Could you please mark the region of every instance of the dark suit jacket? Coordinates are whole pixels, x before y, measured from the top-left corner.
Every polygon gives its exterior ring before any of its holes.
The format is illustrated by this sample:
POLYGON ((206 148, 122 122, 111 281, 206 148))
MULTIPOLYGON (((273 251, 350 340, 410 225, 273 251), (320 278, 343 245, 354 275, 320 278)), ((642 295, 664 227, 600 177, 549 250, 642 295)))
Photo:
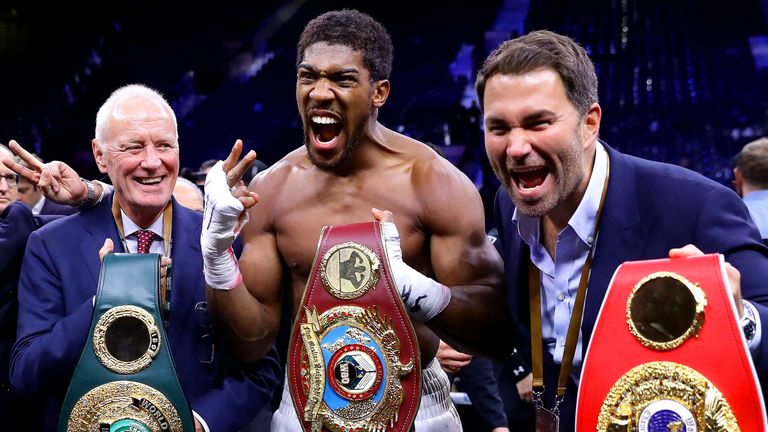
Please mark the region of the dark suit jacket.
MULTIPOLYGON (((93 311, 92 298, 95 294, 100 267, 98 252, 107 236, 114 241, 116 253, 124 251, 111 212, 111 197, 95 207, 47 225, 31 235, 24 260, 19 288, 19 330, 11 361, 11 383, 16 390, 25 395, 45 398, 44 417, 47 425, 41 430, 54 430, 68 385, 86 340, 93 311)), ((171 257, 173 261, 171 309, 166 332, 182 388, 192 408, 206 421, 212 432, 233 432, 245 426, 271 398, 272 391, 281 375, 274 351, 256 364, 246 367, 235 362, 216 335, 207 311, 200 311, 206 300, 200 247, 201 215, 173 202, 173 213, 171 257), (213 351, 213 362, 208 362, 213 351)))
POLYGON ((14 202, 6 207, 0 217, 0 419, 3 419, 4 429, 9 431, 24 430, 19 422, 31 414, 16 396, 10 392, 9 373, 9 360, 16 335, 18 306, 17 295, 17 289, 22 260, 29 235, 36 229, 51 220, 60 216, 34 216, 30 208, 21 202, 14 202))
POLYGON ((43 206, 40 212, 40 215, 70 215, 75 213, 79 211, 79 209, 75 207, 67 205, 58 204, 47 199, 44 200, 43 206))
MULTIPOLYGON (((617 267, 625 261, 666 258, 670 248, 693 244, 706 253, 722 253, 727 261, 741 271, 741 290, 743 297, 756 304, 762 323, 762 343, 757 354, 752 356, 762 382, 768 375, 768 273, 768 252, 740 197, 731 190, 692 171, 676 166, 649 161, 623 154, 605 146, 610 158, 610 179, 588 289, 582 325, 583 347, 587 347, 606 290, 617 267)), ((513 315, 519 318, 521 340, 530 340, 527 272, 530 251, 519 235, 517 225, 511 221, 515 207, 505 190, 499 189, 496 199, 496 214, 504 258, 509 307, 513 315)), ((544 356, 545 368, 546 404, 549 409, 554 398, 559 368, 545 351, 544 356)), ((574 425, 573 411, 576 399, 576 384, 570 381, 561 423, 561 431, 573 430, 574 425)))

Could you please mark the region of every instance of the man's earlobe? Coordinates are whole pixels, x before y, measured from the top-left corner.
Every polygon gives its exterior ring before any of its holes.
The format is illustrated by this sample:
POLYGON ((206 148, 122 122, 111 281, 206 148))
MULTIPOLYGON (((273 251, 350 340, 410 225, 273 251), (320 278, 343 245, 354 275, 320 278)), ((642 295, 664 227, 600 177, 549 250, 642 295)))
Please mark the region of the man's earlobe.
POLYGON ((103 173, 107 173, 106 164, 104 160, 104 154, 98 144, 97 140, 93 138, 92 143, 92 150, 94 157, 94 159, 100 172, 103 173))
POLYGON ((374 108, 379 108, 383 106, 387 99, 390 91, 390 82, 387 80, 381 80, 373 83, 374 87, 372 99, 372 104, 374 108))
POLYGON ((584 121, 584 138, 589 140, 590 143, 593 137, 595 138, 598 136, 599 132, 601 117, 602 113, 600 105, 597 103, 593 103, 589 108, 585 116, 584 121))

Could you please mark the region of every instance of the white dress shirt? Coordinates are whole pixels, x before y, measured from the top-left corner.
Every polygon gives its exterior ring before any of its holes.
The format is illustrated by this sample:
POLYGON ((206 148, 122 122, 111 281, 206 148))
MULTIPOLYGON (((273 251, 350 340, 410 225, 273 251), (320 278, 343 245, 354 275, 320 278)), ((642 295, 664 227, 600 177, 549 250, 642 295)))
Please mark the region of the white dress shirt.
MULTIPOLYGON (((125 252, 136 253, 138 249, 138 238, 137 240, 136 232, 142 229, 135 223, 121 210, 126 245, 128 250, 125 252)), ((164 215, 162 212, 159 217, 146 229, 148 229, 155 233, 156 237, 153 240, 149 252, 154 253, 165 254, 163 238, 163 229, 164 215)))

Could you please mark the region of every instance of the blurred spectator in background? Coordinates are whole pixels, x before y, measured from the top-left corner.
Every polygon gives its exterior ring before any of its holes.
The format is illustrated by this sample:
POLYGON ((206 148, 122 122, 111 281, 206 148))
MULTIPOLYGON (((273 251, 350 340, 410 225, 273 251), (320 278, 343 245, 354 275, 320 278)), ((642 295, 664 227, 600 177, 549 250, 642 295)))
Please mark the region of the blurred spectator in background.
POLYGON ((203 162, 200 166, 197 171, 193 173, 195 180, 196 185, 202 190, 204 189, 204 185, 206 176, 211 167, 219 160, 217 159, 210 159, 203 162))
MULTIPOLYGON (((77 208, 73 206, 58 204, 47 199, 44 195, 42 190, 38 185, 21 176, 17 187, 18 193, 18 200, 25 203, 31 208, 34 215, 68 215, 78 212, 77 208)), ((22 160, 19 162, 25 167, 31 169, 31 167, 22 160)), ((45 162, 37 155, 33 154, 34 157, 41 162, 45 162)))
POLYGON ((442 369, 448 374, 456 393, 452 394, 462 421, 464 431, 489 432, 534 431, 534 421, 532 383, 532 375, 521 355, 515 350, 511 355, 499 361, 480 356, 472 356, 457 351, 441 341, 436 355, 442 369), (465 393, 468 400, 463 399, 465 393))
MULTIPOLYGON (((201 164, 197 171, 191 173, 191 178, 198 187, 204 192, 204 185, 206 176, 210 168, 219 160, 210 159, 201 164)), ((248 170, 244 172, 243 176, 237 186, 248 186, 253 178, 260 172, 267 169, 267 165, 263 161, 256 159, 248 170)))
POLYGON ((468 431, 487 432, 509 432, 505 414, 494 375, 494 371, 490 360, 482 357, 475 357, 455 350, 441 340, 436 356, 441 367, 448 375, 456 391, 465 392, 469 400, 468 402, 454 399, 461 419, 463 429, 468 431))
POLYGON ((42 224, 59 216, 35 216, 27 205, 17 199, 17 189, 21 186, 20 177, 1 161, 11 158, 14 162, 20 162, 7 147, 0 145, 0 350, 0 417, 3 423, 2 431, 16 432, 27 431, 27 421, 22 428, 23 419, 40 414, 32 412, 27 402, 23 401, 11 390, 9 380, 9 359, 16 335, 18 308, 17 289, 22 260, 29 235, 42 224))
MULTIPOLYGON (((19 177, 16 173, 3 165, 0 164, 0 212, 4 211, 8 205, 17 200, 18 196, 18 189, 17 191, 19 177)), ((14 157, 13 153, 5 146, 0 145, 0 153, 7 155, 9 157, 14 157)))
POLYGON ((244 186, 248 186, 253 178, 259 173, 267 169, 269 167, 262 161, 257 159, 253 163, 249 169, 245 172, 241 181, 244 186))
POLYGON ((759 230, 764 242, 768 243, 768 137, 763 137, 744 146, 740 153, 736 156, 733 170, 734 174, 734 186, 736 190, 743 198, 752 218, 759 230))
MULTIPOLYGON (((17 199, 17 193, 18 175, 0 162, 0 248, 1 252, 0 257, 0 416, 11 431, 16 431, 15 413, 20 405, 16 397, 11 391, 8 378, 10 353, 15 339, 17 308, 16 290, 18 282, 18 276, 27 236, 16 234, 23 230, 31 232, 32 228, 32 214, 24 204, 13 204, 17 199), (24 227, 14 219, 20 215, 20 221, 27 222, 24 227), (23 217, 25 212, 28 217, 23 217)), ((0 155, 6 155, 13 158, 12 152, 0 144, 0 155)))
MULTIPOLYGON (((198 194, 201 203, 199 209, 187 206, 184 196, 181 198, 180 203, 194 210, 202 212, 204 205, 204 186, 205 178, 209 170, 218 161, 211 159, 206 161, 201 164, 197 171, 193 171, 188 168, 183 168, 180 172, 180 180, 187 180, 195 186, 200 193, 193 196, 191 191, 187 192, 188 183, 184 181, 177 182, 177 188, 183 188, 183 190, 178 192, 188 194, 188 198, 196 202, 198 194)), ((267 169, 267 165, 262 161, 257 159, 252 164, 244 173, 242 178, 239 182, 237 186, 248 186, 253 178, 260 172, 267 169)), ((175 189, 173 195, 179 200, 175 189)))
POLYGON ((183 177, 178 177, 172 193, 173 196, 179 204, 195 211, 202 213, 204 205, 204 198, 202 192, 197 185, 188 179, 183 177))

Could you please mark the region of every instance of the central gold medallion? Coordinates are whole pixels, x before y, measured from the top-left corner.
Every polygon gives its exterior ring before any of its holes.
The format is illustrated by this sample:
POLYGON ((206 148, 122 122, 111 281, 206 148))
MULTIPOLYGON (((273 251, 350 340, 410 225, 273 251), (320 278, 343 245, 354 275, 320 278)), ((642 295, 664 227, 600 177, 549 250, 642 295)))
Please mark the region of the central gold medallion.
POLYGON ((346 242, 337 245, 327 251, 322 260, 320 269, 322 280, 327 291, 336 298, 347 300, 355 299, 361 296, 377 283, 379 275, 379 259, 371 250, 360 244, 353 242, 346 242))
POLYGON ((111 371, 124 375, 136 373, 148 367, 159 351, 161 342, 160 334, 150 313, 139 307, 123 305, 111 308, 101 316, 95 327, 93 334, 93 340, 94 350, 100 362, 111 371))

